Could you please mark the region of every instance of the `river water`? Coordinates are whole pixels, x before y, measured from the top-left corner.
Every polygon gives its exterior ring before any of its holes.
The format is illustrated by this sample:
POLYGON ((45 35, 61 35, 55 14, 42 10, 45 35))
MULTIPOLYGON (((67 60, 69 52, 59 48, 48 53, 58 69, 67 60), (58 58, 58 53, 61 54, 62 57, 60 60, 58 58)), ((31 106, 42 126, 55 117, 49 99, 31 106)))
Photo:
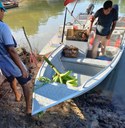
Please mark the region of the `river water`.
MULTIPOLYGON (((18 45, 23 45, 27 47, 28 48, 27 44, 23 31, 22 26, 24 26, 25 30, 32 45, 33 49, 37 50, 39 53, 44 46, 45 46, 58 30, 59 27, 62 23, 63 25, 64 18, 65 8, 63 5, 64 0, 37 0, 37 3, 36 0, 22 0, 19 4, 19 8, 16 8, 8 10, 5 14, 4 22, 5 22, 11 27, 12 31, 12 32, 18 43, 18 45)), ((77 5, 73 14, 75 15, 73 16, 77 16, 77 14, 81 12, 85 12, 86 9, 90 3, 94 3, 95 5, 94 11, 101 7, 102 7, 103 3, 102 0, 80 0, 77 5)), ((119 13, 120 15, 124 15, 125 13, 125 9, 124 4, 125 6, 125 1, 121 0, 114 0, 115 5, 116 4, 119 4, 119 13)), ((74 3, 68 5, 69 10, 72 10, 74 5, 74 3)), ((73 20, 73 18, 69 15, 68 14, 67 22, 73 20)))
MULTIPOLYGON (((27 48, 29 48, 25 37, 23 31, 22 27, 24 27, 31 44, 34 50, 38 52, 40 52, 43 48, 49 41, 54 35, 57 32, 60 25, 63 24, 64 18, 65 8, 63 5, 64 0, 37 0, 37 3, 36 0, 22 0, 20 3, 18 8, 8 10, 5 15, 4 22, 6 22, 10 27, 15 38, 16 39, 19 46, 24 46, 27 48)), ((125 81, 124 83, 125 75, 125 53, 124 51, 122 58, 118 64, 115 69, 98 87, 98 89, 102 89, 100 90, 107 95, 109 95, 112 100, 114 104, 119 105, 124 107, 125 105, 125 81)), ((102 7, 103 3, 102 0, 79 0, 74 12, 74 16, 78 16, 76 15, 81 12, 85 12, 86 9, 90 3, 94 3, 95 5, 94 11, 101 7, 102 7)), ((124 17, 125 13, 125 0, 113 0, 114 4, 118 4, 119 6, 119 15, 124 17)), ((68 7, 71 11, 73 9, 74 3, 68 5, 68 7)), ((73 20, 71 16, 69 14, 68 17, 67 22, 73 20)))

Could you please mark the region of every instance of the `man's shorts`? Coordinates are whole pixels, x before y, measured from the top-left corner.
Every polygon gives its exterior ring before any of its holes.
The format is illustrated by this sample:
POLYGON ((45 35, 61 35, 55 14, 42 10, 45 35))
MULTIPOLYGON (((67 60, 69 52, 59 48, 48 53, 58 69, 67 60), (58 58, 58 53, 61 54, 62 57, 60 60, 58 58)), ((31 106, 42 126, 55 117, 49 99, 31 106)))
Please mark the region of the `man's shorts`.
MULTIPOLYGON (((27 78, 23 78, 22 75, 21 70, 19 68, 13 61, 10 57, 6 55, 7 56, 1 57, 0 58, 0 67, 3 74, 7 79, 9 82, 12 82, 14 79, 15 78, 18 80, 19 84, 23 85, 27 83, 31 78, 30 76, 27 78)), ((26 70, 27 70, 27 69, 23 63, 22 61, 22 63, 23 65, 26 70)))
POLYGON ((19 84, 22 85, 26 84, 30 79, 31 81, 31 76, 30 76, 27 78, 25 78, 21 76, 20 77, 8 76, 10 77, 6 77, 8 81, 8 82, 12 82, 14 79, 15 78, 16 78, 19 84))
POLYGON ((93 44, 95 45, 101 43, 102 43, 103 46, 105 44, 106 45, 107 40, 106 36, 96 35, 98 34, 96 34, 93 44))

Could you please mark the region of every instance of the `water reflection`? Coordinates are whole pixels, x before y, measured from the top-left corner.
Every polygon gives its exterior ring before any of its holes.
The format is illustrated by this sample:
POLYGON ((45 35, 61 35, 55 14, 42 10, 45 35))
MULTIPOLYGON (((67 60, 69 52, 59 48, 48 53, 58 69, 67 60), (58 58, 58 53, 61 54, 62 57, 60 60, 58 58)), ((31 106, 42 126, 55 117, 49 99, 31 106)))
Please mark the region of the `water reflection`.
MULTIPOLYGON (((59 27, 59 20, 55 20, 59 18, 57 17, 63 16, 63 12, 64 8, 63 4, 63 0, 59 0, 54 2, 44 1, 38 0, 37 2, 34 0, 30 0, 30 3, 29 1, 21 2, 19 8, 12 9, 7 11, 4 21, 10 26, 13 32, 13 34, 19 44, 21 45, 27 44, 22 30, 22 26, 24 26, 29 37, 31 41, 32 46, 39 51, 42 49, 45 44, 49 41, 57 30, 57 24, 59 27)), ((64 17, 60 18, 61 19, 64 17)))
POLYGON ((62 0, 52 3, 54 4, 51 4, 46 1, 42 1, 38 0, 37 2, 33 0, 30 0, 30 2, 24 3, 27 5, 21 4, 20 3, 20 7, 15 9, 9 10, 8 11, 6 15, 5 20, 11 27, 13 29, 20 29, 21 25, 26 26, 28 34, 31 35, 35 34, 36 32, 37 34, 38 28, 39 27, 41 23, 42 24, 46 25, 46 24, 50 17, 55 16, 55 17, 59 15, 58 13, 61 12, 63 12, 64 7, 63 6, 63 2, 60 1, 62 0))

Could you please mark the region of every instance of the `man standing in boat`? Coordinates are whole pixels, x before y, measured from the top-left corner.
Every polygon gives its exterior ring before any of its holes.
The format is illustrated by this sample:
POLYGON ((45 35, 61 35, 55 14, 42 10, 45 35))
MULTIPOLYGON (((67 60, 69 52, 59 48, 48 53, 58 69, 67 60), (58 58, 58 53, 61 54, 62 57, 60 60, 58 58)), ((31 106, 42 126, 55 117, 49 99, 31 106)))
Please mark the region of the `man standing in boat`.
POLYGON ((14 39, 11 34, 10 29, 6 23, 2 22, 4 16, 4 12, 6 11, 1 2, 0 3, 0 68, 3 74, 7 79, 11 86, 14 92, 15 90, 16 89, 12 87, 16 87, 16 78, 18 82, 21 86, 22 86, 24 94, 24 95, 26 102, 26 113, 29 114, 31 113, 31 81, 31 77, 30 77, 28 72, 26 68, 19 57, 15 49, 16 43, 14 39))
POLYGON ((101 8, 98 10, 97 11, 91 19, 90 31, 91 31, 93 23, 96 18, 99 18, 97 19, 96 28, 96 34, 93 45, 92 52, 92 58, 96 58, 97 56, 98 46, 99 48, 100 42, 101 44, 101 51, 102 55, 104 55, 106 47, 106 43, 108 39, 110 39, 112 33, 115 28, 117 20, 118 20, 118 17, 116 9, 112 8, 113 4, 113 2, 109 0, 108 0, 103 4, 103 8, 101 8))

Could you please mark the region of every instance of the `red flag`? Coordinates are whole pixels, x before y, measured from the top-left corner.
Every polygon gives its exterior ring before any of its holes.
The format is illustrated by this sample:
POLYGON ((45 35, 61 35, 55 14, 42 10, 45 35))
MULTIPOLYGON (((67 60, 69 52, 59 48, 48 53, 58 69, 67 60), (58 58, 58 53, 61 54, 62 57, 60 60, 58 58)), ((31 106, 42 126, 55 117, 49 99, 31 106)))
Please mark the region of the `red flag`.
POLYGON ((70 3, 74 2, 76 0, 65 0, 64 2, 64 6, 65 6, 70 3))

